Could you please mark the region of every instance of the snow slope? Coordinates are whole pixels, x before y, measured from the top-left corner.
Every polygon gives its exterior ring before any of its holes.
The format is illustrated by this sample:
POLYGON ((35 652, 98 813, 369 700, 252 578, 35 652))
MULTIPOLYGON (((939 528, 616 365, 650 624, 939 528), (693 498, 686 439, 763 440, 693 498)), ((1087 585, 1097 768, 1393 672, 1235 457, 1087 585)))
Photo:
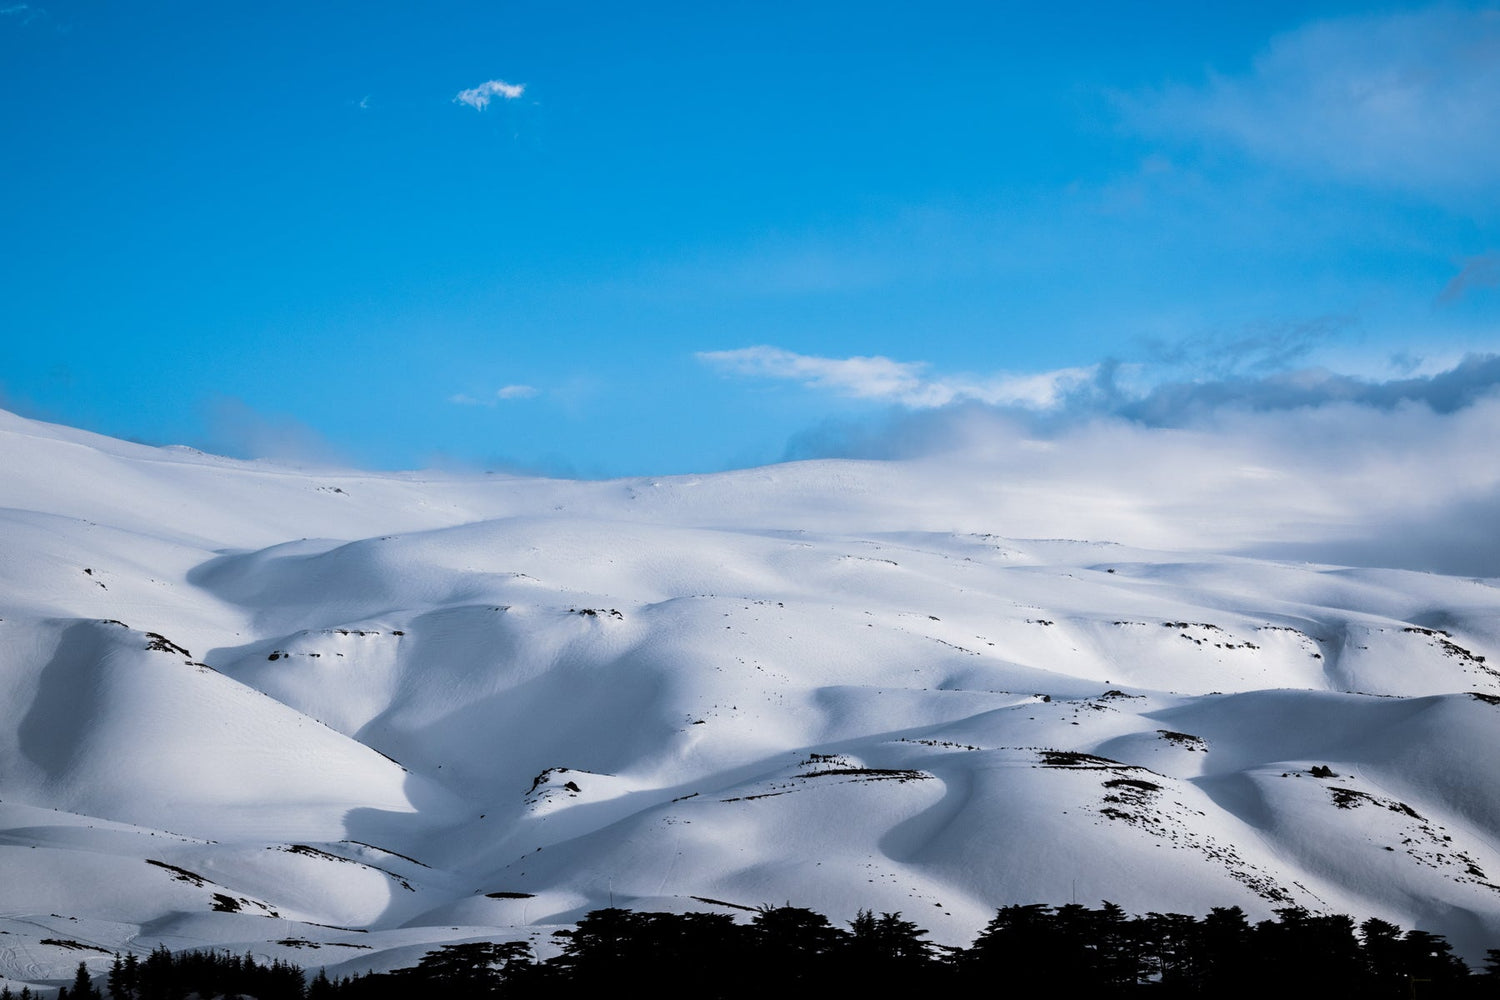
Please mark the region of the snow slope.
POLYGON ((791 901, 846 920, 860 907, 903 912, 945 943, 967 943, 1000 903, 1111 900, 1139 913, 1238 904, 1257 917, 1289 904, 1383 918, 1447 934, 1471 958, 1500 941, 1500 594, 1495 581, 1255 560, 1216 553, 1202 528, 1170 547, 1170 526, 1107 496, 1048 498, 979 470, 919 463, 813 462, 710 476, 589 483, 507 477, 302 470, 133 445, 0 413, 0 976, 30 983, 67 980, 79 959, 102 967, 114 951, 215 944, 344 971, 410 964, 433 943, 490 936, 533 940, 601 905, 726 911, 791 901), (1113 533, 1125 544, 1025 537, 1113 533))

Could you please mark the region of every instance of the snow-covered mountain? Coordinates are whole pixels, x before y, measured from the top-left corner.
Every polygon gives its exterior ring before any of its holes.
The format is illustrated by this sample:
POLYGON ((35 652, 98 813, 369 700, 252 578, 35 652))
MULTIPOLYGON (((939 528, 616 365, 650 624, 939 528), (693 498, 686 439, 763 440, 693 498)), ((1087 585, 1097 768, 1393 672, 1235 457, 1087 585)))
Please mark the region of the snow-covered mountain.
POLYGON ((1284 905, 1373 916, 1446 934, 1472 958, 1500 936, 1500 592, 1494 580, 1259 560, 1215 550, 1209 528, 1144 517, 1116 496, 1027 489, 1002 473, 930 462, 811 462, 700 477, 574 482, 482 475, 310 471, 131 444, 0 414, 0 975, 22 982, 69 978, 79 959, 103 966, 115 951, 214 944, 343 972, 411 964, 432 943, 486 937, 534 939, 602 905, 726 911, 790 902, 848 920, 859 907, 902 912, 944 943, 967 943, 1000 903, 1113 900, 1135 913, 1239 905, 1258 918, 1284 905))

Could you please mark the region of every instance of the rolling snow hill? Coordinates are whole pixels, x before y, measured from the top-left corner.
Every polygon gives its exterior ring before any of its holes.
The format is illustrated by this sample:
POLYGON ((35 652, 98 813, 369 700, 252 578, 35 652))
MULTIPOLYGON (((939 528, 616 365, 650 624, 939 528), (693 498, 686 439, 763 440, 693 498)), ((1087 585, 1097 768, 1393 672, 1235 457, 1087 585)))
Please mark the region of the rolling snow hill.
POLYGON ((1181 534, 1108 496, 1049 496, 991 474, 928 463, 812 462, 699 477, 573 483, 501 476, 310 471, 125 443, 0 413, 0 977, 35 983, 69 979, 79 959, 102 968, 116 951, 215 944, 344 972, 408 965, 435 943, 491 936, 534 940, 600 906, 732 912, 785 901, 848 920, 859 907, 902 912, 944 943, 966 944, 1002 902, 1115 902, 1136 913, 1241 905, 1255 918, 1287 905, 1373 916, 1446 934, 1472 959, 1500 935, 1500 592, 1494 580, 1266 561, 1216 551, 1202 525, 1181 534))

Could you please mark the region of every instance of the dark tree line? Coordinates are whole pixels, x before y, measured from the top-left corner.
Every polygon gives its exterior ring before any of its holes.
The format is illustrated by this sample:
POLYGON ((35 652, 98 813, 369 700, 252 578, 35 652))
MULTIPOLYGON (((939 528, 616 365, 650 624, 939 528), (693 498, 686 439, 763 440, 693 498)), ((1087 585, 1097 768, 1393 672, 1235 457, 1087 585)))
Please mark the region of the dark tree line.
MULTIPOLYGON (((215 952, 170 953, 161 947, 144 960, 117 959, 105 983, 111 1000, 183 1000, 188 997, 253 997, 259 1000, 369 1000, 596 997, 631 987, 704 1000, 909 995, 932 991, 960 997, 1058 997, 1373 998, 1500 997, 1500 950, 1489 951, 1484 971, 1473 974, 1442 937, 1372 918, 1358 925, 1344 915, 1316 915, 1295 907, 1278 910, 1276 919, 1252 923, 1238 907, 1216 908, 1203 918, 1180 914, 1131 915, 1108 902, 1096 909, 1080 906, 1015 905, 1001 908, 968 949, 941 947, 925 940, 927 932, 897 913, 860 912, 845 930, 808 908, 764 907, 747 923, 714 913, 641 913, 615 908, 592 911, 572 931, 557 931, 562 954, 538 963, 525 942, 478 942, 446 946, 427 953, 413 968, 334 981, 319 971, 309 983, 298 966, 215 952)), ((100 998, 82 966, 66 996, 72 1000, 100 998)))

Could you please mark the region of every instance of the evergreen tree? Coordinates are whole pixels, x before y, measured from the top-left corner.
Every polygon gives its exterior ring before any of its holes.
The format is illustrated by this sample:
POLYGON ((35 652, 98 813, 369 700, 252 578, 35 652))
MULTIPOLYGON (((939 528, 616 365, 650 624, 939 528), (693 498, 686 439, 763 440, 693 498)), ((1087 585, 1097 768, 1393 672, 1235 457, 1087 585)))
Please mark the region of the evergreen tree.
POLYGON ((964 960, 965 982, 975 989, 1001 975, 1019 992, 1026 993, 1056 989, 1082 989, 1088 987, 1090 957, 1087 952, 1082 928, 1085 923, 1085 908, 1070 904, 1060 921, 1051 907, 1042 903, 1001 907, 975 941, 964 960))
POLYGON ((120 955, 116 953, 106 980, 106 988, 112 1000, 121 1000, 128 996, 124 986, 124 980, 125 974, 123 961, 120 955))
POLYGON ((306 995, 307 1000, 331 1000, 338 995, 338 988, 328 979, 325 969, 320 968, 309 984, 306 995))
POLYGON ((443 947, 425 954, 414 971, 413 978, 456 1000, 488 996, 502 985, 510 965, 530 963, 530 947, 524 942, 472 942, 443 947))
POLYGON ((1409 985, 1406 954, 1401 942, 1401 927, 1373 916, 1360 924, 1360 940, 1369 979, 1368 991, 1371 997, 1404 997, 1409 995, 1409 985))
POLYGON ((1122 907, 1105 900, 1098 909, 1089 913, 1092 956, 1090 960, 1091 978, 1098 984, 1098 992, 1103 995, 1121 994, 1133 988, 1140 978, 1141 956, 1137 935, 1122 907))
POLYGON ((138 995, 139 971, 139 961, 135 953, 128 953, 125 958, 122 985, 124 992, 123 996, 132 998, 138 995))
POLYGON ((875 991, 896 992, 917 987, 933 978, 931 944, 923 939, 928 932, 912 922, 902 919, 900 913, 883 913, 878 919, 870 910, 861 910, 850 924, 851 932, 839 950, 840 978, 857 991, 859 982, 864 982, 875 991))
POLYGON ((1266 986, 1288 997, 1320 997, 1343 994, 1347 990, 1357 990, 1365 980, 1365 958, 1355 937, 1353 920, 1344 914, 1314 915, 1300 907, 1289 907, 1276 910, 1280 922, 1265 921, 1257 925, 1253 936, 1254 960, 1263 971, 1266 986))
POLYGON ((1163 991, 1173 994, 1195 991, 1203 973, 1198 962, 1200 931, 1198 921, 1192 916, 1174 913, 1163 914, 1152 912, 1138 922, 1143 940, 1142 956, 1150 975, 1159 981, 1163 991))
POLYGON ((1442 936, 1419 930, 1409 930, 1402 940, 1408 974, 1418 995, 1440 996, 1448 993, 1455 987, 1468 979, 1469 970, 1464 962, 1452 952, 1451 946, 1442 936), (1427 985, 1425 990, 1416 988, 1418 983, 1427 985))
POLYGON ((750 943, 754 950, 753 975, 756 990, 762 993, 779 993, 789 996, 820 996, 838 992, 837 971, 832 960, 847 935, 820 914, 805 908, 784 906, 762 908, 751 922, 750 943))
POLYGON ((1202 989, 1209 995, 1226 996, 1258 979, 1252 951, 1252 928, 1244 911, 1235 906, 1212 908, 1199 927, 1200 962, 1202 989))
POLYGON ((69 996, 76 1000, 102 1000, 102 995, 93 985, 85 963, 79 962, 72 987, 69 991, 69 996))

